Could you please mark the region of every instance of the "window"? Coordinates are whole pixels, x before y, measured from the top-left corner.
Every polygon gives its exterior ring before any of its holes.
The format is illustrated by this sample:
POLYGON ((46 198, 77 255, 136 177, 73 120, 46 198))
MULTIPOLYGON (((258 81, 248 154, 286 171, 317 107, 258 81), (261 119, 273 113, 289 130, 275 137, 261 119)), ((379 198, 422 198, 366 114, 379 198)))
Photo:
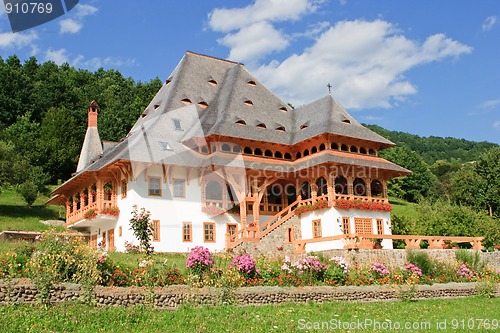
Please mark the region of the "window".
POLYGON ((122 180, 121 187, 121 197, 122 199, 127 197, 127 182, 126 180, 122 180))
POLYGON ((172 149, 169 143, 167 142, 161 142, 159 141, 160 146, 163 151, 171 151, 172 149))
POLYGON ((161 178, 159 177, 149 177, 148 188, 148 195, 151 196, 161 196, 161 178))
POLYGON ((317 238, 322 237, 321 222, 321 220, 319 219, 317 220, 313 220, 312 222, 313 234, 313 238, 317 238))
POLYGON ((204 235, 204 242, 215 242, 215 223, 209 222, 205 222, 203 223, 204 235))
POLYGON ((237 224, 228 224, 230 223, 226 224, 226 233, 231 236, 235 235, 237 231, 237 224))
POLYGON ((192 242, 192 223, 190 222, 183 222, 182 229, 182 238, 183 242, 192 242))
POLYGON ((181 123, 179 119, 173 119, 174 126, 175 130, 181 130, 181 131, 183 130, 181 126, 181 123))
POLYGON ((119 235, 117 236, 122 237, 122 226, 119 226, 119 235))
POLYGON ((173 179, 173 193, 174 197, 185 198, 186 187, 185 180, 183 179, 173 179))
POLYGON ((156 242, 159 242, 160 240, 160 221, 158 220, 153 220, 152 223, 152 240, 156 242))
POLYGON ((342 224, 343 234, 350 234, 350 218, 348 217, 343 217, 342 220, 342 224))
POLYGON ((288 239, 288 243, 292 243, 293 241, 293 227, 289 227, 287 230, 288 239))
POLYGON ((384 234, 383 221, 383 219, 377 219, 376 222, 377 230, 377 234, 384 234))
POLYGON ((354 221, 355 228, 355 232, 359 234, 373 234, 373 230, 372 219, 370 218, 355 218, 354 221))

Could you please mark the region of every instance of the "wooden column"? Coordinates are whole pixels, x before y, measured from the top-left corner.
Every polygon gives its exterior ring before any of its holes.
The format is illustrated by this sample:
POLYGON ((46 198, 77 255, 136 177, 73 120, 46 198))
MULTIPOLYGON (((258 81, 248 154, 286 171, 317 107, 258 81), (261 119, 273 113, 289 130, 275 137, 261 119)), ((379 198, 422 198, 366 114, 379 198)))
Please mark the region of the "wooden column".
POLYGON ((354 178, 352 177, 347 177, 348 194, 349 195, 354 195, 353 184, 354 178))
POLYGON ((365 180, 366 184, 366 196, 371 197, 372 197, 371 188, 371 179, 367 179, 365 180))

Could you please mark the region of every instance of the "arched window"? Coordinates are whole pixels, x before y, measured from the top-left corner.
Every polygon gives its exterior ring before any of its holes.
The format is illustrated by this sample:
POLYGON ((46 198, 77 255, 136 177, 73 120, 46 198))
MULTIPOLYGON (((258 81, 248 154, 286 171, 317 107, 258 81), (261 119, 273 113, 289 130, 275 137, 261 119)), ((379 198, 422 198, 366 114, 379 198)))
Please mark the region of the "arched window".
POLYGON ((317 148, 316 147, 312 147, 311 152, 311 154, 316 153, 317 153, 317 148))
POLYGON ((251 148, 249 147, 245 147, 243 152, 245 153, 243 154, 253 154, 253 152, 251 148))
POLYGON ((309 182, 305 181, 301 186, 300 194, 302 199, 307 199, 311 198, 311 187, 309 183, 309 182))
POLYGON ((216 181, 210 181, 206 183, 205 192, 205 196, 207 200, 222 200, 222 187, 220 183, 216 181))
POLYGON ((289 153, 285 153, 284 155, 284 159, 291 160, 292 158, 291 154, 289 153))
POLYGON ((321 177, 316 180, 317 194, 317 196, 321 196, 327 194, 327 182, 325 178, 323 177, 321 177))
POLYGON ((296 159, 298 159, 302 157, 302 156, 301 152, 297 152, 296 155, 296 159))
POLYGON ((202 146, 201 149, 201 153, 204 154, 208 154, 208 150, 207 146, 202 146))
POLYGON ((241 148, 237 145, 234 145, 232 149, 232 152, 235 153, 239 153, 241 152, 241 148))
POLYGON ((344 151, 348 151, 348 149, 347 145, 343 144, 341 146, 341 150, 344 151))
POLYGON ((268 203, 273 204, 282 204, 282 200, 281 200, 283 188, 280 184, 275 184, 270 187, 268 187, 267 195, 268 203))
POLYGON ((338 194, 348 194, 348 187, 347 180, 346 178, 342 176, 339 176, 335 178, 335 193, 338 194))
POLYGON ((359 153, 363 154, 367 154, 367 152, 365 148, 361 147, 359 150, 359 153))
POLYGON ((221 147, 221 150, 225 152, 230 152, 231 150, 231 148, 229 144, 224 143, 221 147))
POLYGON ((375 156, 376 154, 375 150, 371 149, 369 149, 369 155, 375 156))
POLYGON ((381 197, 383 194, 383 186, 382 182, 376 179, 371 182, 371 196, 374 197, 381 197))
POLYGON ((333 150, 338 150, 338 145, 335 143, 331 143, 330 149, 331 148, 333 150))
POLYGON ((266 150, 264 154, 266 157, 273 157, 273 155, 272 151, 268 150, 266 150))
POLYGON ((357 153, 358 151, 357 147, 353 146, 351 146, 350 151, 354 153, 357 153))
POLYGON ((319 151, 322 151, 326 149, 326 148, 325 144, 321 144, 319 147, 319 151))
POLYGON ((256 148, 254 151, 254 155, 262 156, 263 154, 262 150, 260 148, 256 148))
POLYGON ((291 184, 287 184, 284 189, 288 200, 288 204, 290 204, 296 201, 296 195, 297 195, 295 186, 294 186, 291 184))
POLYGON ((366 196, 366 184, 364 180, 360 178, 355 178, 354 182, 353 183, 353 187, 354 195, 359 196, 366 196))
POLYGON ((309 151, 307 148, 305 151, 304 149, 303 156, 308 156, 309 155, 309 151))
POLYGON ((274 155, 275 158, 282 158, 283 157, 281 152, 280 151, 276 151, 274 155))

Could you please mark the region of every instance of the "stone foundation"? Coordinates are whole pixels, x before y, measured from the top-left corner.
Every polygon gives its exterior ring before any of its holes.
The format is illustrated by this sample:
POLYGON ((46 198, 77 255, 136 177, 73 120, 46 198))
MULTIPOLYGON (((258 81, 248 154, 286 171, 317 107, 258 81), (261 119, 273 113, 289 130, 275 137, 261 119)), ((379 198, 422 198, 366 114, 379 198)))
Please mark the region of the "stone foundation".
MULTIPOLYGON (((187 286, 172 286, 154 289, 154 294, 143 288, 129 287, 125 288, 115 287, 95 287, 95 299, 98 306, 133 306, 153 303, 157 308, 174 309, 184 304, 199 305, 215 305, 230 302, 240 305, 251 305, 280 304, 290 302, 298 303, 334 301, 391 301, 401 299, 402 293, 408 290, 408 286, 366 286, 354 287, 350 286, 330 287, 325 286, 317 287, 247 287, 230 290, 211 288, 191 288, 187 286)), ((466 297, 478 294, 474 283, 448 283, 450 284, 416 285, 414 299, 421 299, 466 297)), ((4 282, 0 280, 0 305, 11 303, 19 304, 36 302, 37 288, 27 280, 14 281, 9 288, 4 282)), ((80 300, 81 286, 74 284, 61 284, 56 287, 51 296, 52 303, 80 300)), ((500 288, 497 288, 496 295, 500 297, 500 288)))

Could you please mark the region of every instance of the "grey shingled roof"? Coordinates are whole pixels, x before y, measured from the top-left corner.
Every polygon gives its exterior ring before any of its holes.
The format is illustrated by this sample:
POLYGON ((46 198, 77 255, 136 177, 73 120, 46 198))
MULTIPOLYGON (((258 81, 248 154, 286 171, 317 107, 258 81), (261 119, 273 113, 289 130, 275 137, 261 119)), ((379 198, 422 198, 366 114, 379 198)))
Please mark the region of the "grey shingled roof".
MULTIPOLYGON (((115 145, 107 144, 103 156, 79 172, 96 171, 118 160, 125 160, 193 166, 203 166, 209 163, 220 164, 214 160, 209 160, 191 151, 180 143, 194 137, 202 138, 212 135, 216 135, 291 145, 321 134, 327 133, 376 143, 383 148, 393 146, 393 143, 361 125, 350 115, 330 95, 294 110, 251 75, 242 64, 198 54, 187 52, 123 141, 115 145), (180 120, 184 131, 176 131, 173 126, 173 118, 180 120), (164 150, 164 143, 168 143, 172 150, 164 150), (239 120, 243 120, 247 125, 235 124, 239 120), (200 101, 209 105, 205 108, 199 105, 200 101), (192 102, 188 106, 182 101, 187 99, 192 102), (285 127, 285 132, 276 130, 277 127, 285 127), (265 124, 266 128, 256 127, 261 123, 265 124), (251 101, 252 105, 246 105, 245 101, 251 101), (301 125, 307 125, 306 129, 301 129, 301 125)), ((333 155, 322 155, 311 159, 307 159, 307 163, 333 162, 363 165, 404 172, 409 171, 382 159, 378 161, 371 161, 360 159, 345 161, 345 158, 333 155)), ((306 162, 297 160, 295 168, 306 162)))

